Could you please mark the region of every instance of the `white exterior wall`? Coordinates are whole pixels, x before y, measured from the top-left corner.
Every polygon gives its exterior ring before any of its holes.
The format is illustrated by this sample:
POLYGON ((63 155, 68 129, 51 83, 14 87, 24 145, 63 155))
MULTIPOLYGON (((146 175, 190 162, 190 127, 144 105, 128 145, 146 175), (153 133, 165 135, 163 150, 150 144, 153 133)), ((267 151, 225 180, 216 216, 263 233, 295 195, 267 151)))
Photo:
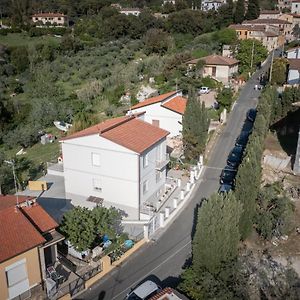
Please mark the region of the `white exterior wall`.
POLYGON ((149 200, 158 199, 157 193, 163 188, 166 181, 166 168, 162 169, 161 179, 157 181, 156 178, 156 174, 159 170, 156 170, 156 163, 158 162, 165 161, 166 157, 166 140, 164 139, 163 141, 157 144, 146 152, 140 156, 140 194, 141 204, 149 200), (148 181, 148 191, 144 193, 143 186, 145 181, 148 181), (148 158, 148 165, 144 167, 143 161, 146 154, 148 158))
POLYGON ((212 74, 212 70, 213 66, 206 66, 204 69, 203 77, 210 76, 226 84, 227 82, 228 84, 229 78, 232 74, 237 72, 238 65, 237 67, 237 65, 230 68, 229 66, 219 66, 219 65, 214 67, 216 67, 216 76, 213 76, 212 74))
POLYGON ((65 24, 65 17, 32 17, 32 21, 35 23, 38 22, 42 22, 44 24, 48 23, 52 24, 63 25, 65 24))
POLYGON ((146 112, 143 117, 143 120, 151 124, 153 120, 159 120, 159 127, 166 130, 170 132, 170 137, 175 136, 180 134, 182 130, 182 125, 179 123, 182 123, 182 115, 161 106, 161 103, 154 103, 156 104, 149 105, 135 109, 132 110, 132 113, 135 113, 146 112))
POLYGON ((288 78, 287 83, 290 84, 299 84, 300 80, 300 75, 298 70, 289 70, 288 74, 288 78))
POLYGON ((299 14, 300 12, 300 2, 292 2, 291 9, 291 13, 295 14, 299 14))
POLYGON ((300 48, 298 48, 293 50, 287 51, 287 58, 290 59, 290 58, 293 59, 300 59, 300 48))
MULTIPOLYGON (((63 141, 62 146, 64 165, 65 187, 66 194, 73 194, 82 196, 86 198, 93 196, 103 198, 104 202, 108 202, 122 208, 127 207, 134 208, 135 215, 129 217, 137 217, 139 208, 138 167, 139 155, 134 152, 103 138, 98 135, 94 135, 63 141), (92 153, 100 154, 100 166, 93 166, 92 161, 92 153), (102 191, 94 190, 93 183, 94 180, 100 180, 102 191)), ((91 206, 91 204, 85 201, 82 206, 91 206)))

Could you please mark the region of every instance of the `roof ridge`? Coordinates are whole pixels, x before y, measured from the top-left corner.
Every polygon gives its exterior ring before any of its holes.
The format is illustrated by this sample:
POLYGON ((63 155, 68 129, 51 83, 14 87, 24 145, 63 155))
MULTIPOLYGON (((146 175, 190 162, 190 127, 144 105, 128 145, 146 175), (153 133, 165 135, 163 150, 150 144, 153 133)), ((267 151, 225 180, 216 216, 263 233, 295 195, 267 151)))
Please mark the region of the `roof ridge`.
POLYGON ((106 132, 123 124, 131 120, 136 118, 136 116, 134 115, 130 115, 128 116, 124 116, 124 119, 120 120, 121 121, 117 123, 107 127, 103 129, 104 130, 99 129, 99 133, 100 135, 105 132, 106 132))

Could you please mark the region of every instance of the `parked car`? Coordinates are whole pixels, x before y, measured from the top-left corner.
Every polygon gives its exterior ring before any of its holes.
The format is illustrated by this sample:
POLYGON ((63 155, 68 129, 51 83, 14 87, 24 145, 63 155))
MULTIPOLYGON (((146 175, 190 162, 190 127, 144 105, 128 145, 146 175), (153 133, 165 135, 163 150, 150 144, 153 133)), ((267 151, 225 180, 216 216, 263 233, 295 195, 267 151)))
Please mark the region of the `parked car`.
POLYGON ((201 87, 198 92, 200 94, 208 94, 210 91, 211 90, 207 87, 201 87))
POLYGON ((125 300, 145 300, 149 299, 161 291, 161 287, 152 281, 151 280, 147 280, 133 289, 131 291, 126 297, 125 300))
POLYGON ((220 183, 223 184, 227 184, 232 185, 234 181, 236 173, 237 173, 236 169, 235 169, 230 166, 226 166, 223 170, 220 177, 220 183))
POLYGON ((234 167, 232 168, 237 168, 241 161, 243 153, 243 147, 237 146, 235 146, 229 155, 227 162, 229 166, 234 167))
POLYGON ((228 193, 233 188, 232 185, 228 184, 222 184, 219 189, 218 192, 220 194, 228 193))
POLYGON ((249 137, 250 132, 248 131, 242 131, 236 141, 235 145, 238 146, 242 147, 246 147, 249 137))
POLYGON ((257 112, 256 109, 250 109, 247 113, 247 119, 252 122, 254 122, 256 117, 257 112))

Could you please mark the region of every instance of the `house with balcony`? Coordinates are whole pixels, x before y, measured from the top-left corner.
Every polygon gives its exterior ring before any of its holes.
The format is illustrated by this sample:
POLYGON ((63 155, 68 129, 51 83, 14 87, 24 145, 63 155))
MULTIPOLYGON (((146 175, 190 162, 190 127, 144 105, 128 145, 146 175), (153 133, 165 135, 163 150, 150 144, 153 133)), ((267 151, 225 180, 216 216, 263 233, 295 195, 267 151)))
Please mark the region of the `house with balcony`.
POLYGON ((143 121, 141 118, 143 114, 130 115, 111 119, 70 135, 61 140, 63 159, 66 197, 72 199, 72 204, 91 208, 97 205, 112 206, 122 210, 128 219, 137 220, 148 218, 143 213, 143 208, 148 203, 158 201, 165 191, 166 175, 166 167, 169 162, 166 151, 166 138, 169 132, 163 129, 143 121))
POLYGON ((47 13, 38 13, 31 16, 31 19, 33 23, 36 23, 42 25, 59 26, 63 26, 67 25, 68 21, 68 17, 65 15, 61 13, 57 13, 49 12, 47 13))
POLYGON ((0 222, 1 226, 0 243, 0 299, 26 299, 31 297, 42 290, 42 283, 47 277, 47 268, 54 266, 57 261, 57 243, 65 238, 55 230, 59 226, 32 197, 10 195, 6 196, 0 195, 0 222))
POLYGON ((182 118, 186 108, 187 100, 186 98, 182 97, 182 91, 173 91, 168 93, 167 93, 146 99, 133 106, 127 113, 127 115, 139 113, 143 113, 140 117, 145 121, 155 126, 166 130, 170 132, 169 137, 180 135, 182 131, 182 118))

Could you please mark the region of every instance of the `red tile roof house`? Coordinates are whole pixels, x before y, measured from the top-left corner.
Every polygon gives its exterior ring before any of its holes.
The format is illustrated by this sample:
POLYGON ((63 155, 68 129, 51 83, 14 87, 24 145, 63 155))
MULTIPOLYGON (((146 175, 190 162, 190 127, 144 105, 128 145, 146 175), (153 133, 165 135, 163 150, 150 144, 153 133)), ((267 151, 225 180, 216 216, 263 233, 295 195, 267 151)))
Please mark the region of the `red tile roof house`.
POLYGON ((141 114, 110 119, 86 129, 73 134, 61 140, 62 146, 66 197, 72 199, 72 204, 91 208, 101 203, 107 207, 113 206, 124 211, 127 215, 127 219, 136 220, 149 218, 149 208, 145 209, 149 202, 157 202, 161 194, 165 192, 166 172, 166 167, 168 160, 166 153, 166 137, 169 132, 141 120, 141 114))
POLYGON ((130 111, 127 112, 127 116, 133 113, 140 113, 144 112, 143 117, 142 115, 143 120, 153 125, 164 129, 170 132, 169 137, 177 136, 181 133, 182 129, 182 117, 184 113, 186 107, 187 99, 183 97, 181 91, 173 91, 155 97, 149 98, 133 106, 130 111))
POLYGON ((203 60, 204 62, 203 73, 203 77, 210 77, 225 84, 228 84, 233 75, 238 72, 238 65, 239 61, 233 58, 217 55, 211 55, 201 58, 192 60, 187 62, 187 65, 190 67, 194 65, 196 65, 199 60, 203 60))
POLYGON ((54 229, 59 226, 32 197, 18 196, 18 202, 16 196, 6 196, 0 195, 0 222, 1 226, 0 243, 0 299, 16 299, 14 298, 21 299, 30 298, 32 292, 40 290, 42 283, 46 278, 46 267, 54 265, 57 259, 57 255, 56 244, 65 238, 54 229))

